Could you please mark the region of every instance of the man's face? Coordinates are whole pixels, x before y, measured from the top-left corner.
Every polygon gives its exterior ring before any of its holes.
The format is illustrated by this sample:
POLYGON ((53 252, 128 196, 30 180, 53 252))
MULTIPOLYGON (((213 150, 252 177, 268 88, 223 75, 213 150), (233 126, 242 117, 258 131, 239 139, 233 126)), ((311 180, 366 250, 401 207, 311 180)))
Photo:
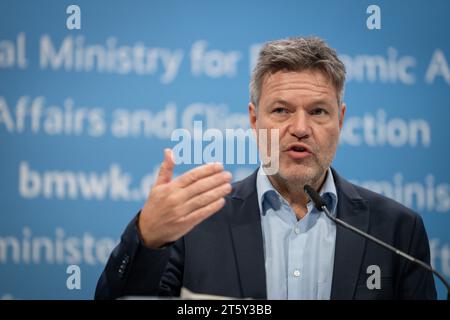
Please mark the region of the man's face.
MULTIPOLYGON (((258 129, 268 129, 269 136, 271 129, 279 129, 279 168, 278 173, 272 176, 277 182, 301 187, 305 184, 317 185, 321 181, 335 154, 346 108, 344 104, 339 108, 337 100, 337 93, 335 87, 321 71, 307 70, 299 72, 280 71, 266 76, 262 84, 258 110, 251 102, 249 106, 249 114, 251 126, 256 132, 259 148, 266 147, 259 145, 258 129)), ((267 152, 271 154, 269 144, 267 152)))

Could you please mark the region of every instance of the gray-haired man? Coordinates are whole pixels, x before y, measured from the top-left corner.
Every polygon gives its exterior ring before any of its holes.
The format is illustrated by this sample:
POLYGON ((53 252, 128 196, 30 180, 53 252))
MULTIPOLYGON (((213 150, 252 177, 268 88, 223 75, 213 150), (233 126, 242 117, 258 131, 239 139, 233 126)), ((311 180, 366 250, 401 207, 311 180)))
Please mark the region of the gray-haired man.
MULTIPOLYGON (((249 120, 256 133, 261 129, 278 132, 279 168, 275 174, 265 175, 263 166, 248 178, 231 185, 231 175, 218 164, 207 164, 172 179, 174 163, 170 150, 166 150, 159 175, 142 210, 126 229, 119 244, 114 250, 97 286, 96 298, 109 299, 127 295, 153 295, 178 296, 182 286, 195 292, 242 298, 297 299, 436 299, 436 292, 432 275, 390 252, 335 224, 313 206, 303 192, 304 184, 310 184, 323 196, 332 214, 426 262, 430 261, 428 239, 420 216, 396 202, 349 183, 331 168, 346 110, 343 100, 345 68, 333 49, 320 39, 301 37, 270 42, 262 48, 250 85, 249 120), (374 280, 372 270, 378 272, 374 280)), ((258 141, 259 148, 270 154, 274 146, 258 141)))

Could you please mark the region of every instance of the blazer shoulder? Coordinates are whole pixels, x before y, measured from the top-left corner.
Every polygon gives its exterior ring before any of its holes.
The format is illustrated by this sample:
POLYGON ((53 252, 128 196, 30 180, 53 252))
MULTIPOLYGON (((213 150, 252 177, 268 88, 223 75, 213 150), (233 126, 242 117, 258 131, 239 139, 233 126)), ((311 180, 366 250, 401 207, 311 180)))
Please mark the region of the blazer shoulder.
POLYGON ((227 197, 227 198, 244 200, 249 197, 253 195, 252 194, 256 192, 256 182, 257 178, 258 170, 257 170, 252 173, 252 174, 245 178, 236 182, 232 183, 232 191, 227 197))
POLYGON ((204 226, 210 226, 212 224, 227 222, 231 221, 238 223, 252 219, 256 219, 259 214, 259 210, 257 198, 256 182, 257 170, 249 176, 241 180, 232 183, 232 190, 229 194, 225 196, 225 204, 220 210, 204 221, 199 225, 204 226))
POLYGON ((352 184, 356 191, 360 194, 361 198, 365 199, 368 203, 370 210, 378 215, 386 217, 390 219, 399 219, 403 221, 415 221, 418 219, 422 219, 421 215, 410 208, 393 199, 360 186, 352 184))
POLYGON ((341 201, 341 195, 344 200, 357 201, 363 203, 368 206, 370 211, 376 217, 384 219, 388 219, 388 221, 400 221, 402 222, 409 221, 414 224, 416 222, 423 219, 418 213, 393 199, 360 186, 352 183, 339 175, 333 168, 332 170, 339 197, 339 201, 341 201))

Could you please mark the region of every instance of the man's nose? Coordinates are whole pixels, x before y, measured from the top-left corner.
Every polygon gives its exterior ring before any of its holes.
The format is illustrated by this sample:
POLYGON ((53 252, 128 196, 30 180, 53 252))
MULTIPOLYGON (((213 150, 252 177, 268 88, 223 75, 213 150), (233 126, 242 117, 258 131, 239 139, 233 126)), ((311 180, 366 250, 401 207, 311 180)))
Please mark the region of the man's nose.
POLYGON ((291 121, 289 131, 292 135, 296 136, 298 139, 307 138, 311 135, 311 131, 310 122, 308 118, 308 115, 306 111, 302 110, 297 112, 291 117, 291 121))

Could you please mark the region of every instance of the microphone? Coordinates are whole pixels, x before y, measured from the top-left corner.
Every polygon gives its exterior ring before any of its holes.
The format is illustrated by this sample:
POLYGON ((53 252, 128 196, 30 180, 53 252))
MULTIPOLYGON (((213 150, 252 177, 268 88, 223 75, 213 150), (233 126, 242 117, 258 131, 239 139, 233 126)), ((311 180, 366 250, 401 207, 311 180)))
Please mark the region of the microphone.
POLYGON ((368 239, 389 250, 418 265, 435 274, 443 283, 446 287, 447 291, 447 300, 450 300, 450 285, 446 280, 439 272, 429 265, 422 261, 417 259, 410 255, 369 234, 353 226, 338 218, 333 216, 328 209, 325 202, 321 196, 309 185, 305 185, 304 190, 305 194, 310 198, 314 205, 319 211, 323 211, 329 219, 349 230, 358 234, 363 237, 368 239))

